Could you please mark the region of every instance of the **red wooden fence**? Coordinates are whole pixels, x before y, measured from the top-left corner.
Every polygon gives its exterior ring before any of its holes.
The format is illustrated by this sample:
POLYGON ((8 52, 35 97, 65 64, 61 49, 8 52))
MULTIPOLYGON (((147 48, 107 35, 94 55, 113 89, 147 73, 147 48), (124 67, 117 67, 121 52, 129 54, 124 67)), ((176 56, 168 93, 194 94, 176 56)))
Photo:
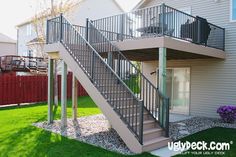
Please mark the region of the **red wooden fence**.
MULTIPOLYGON (((4 75, 0 75, 0 105, 15 104, 25 103, 42 102, 46 102, 47 100, 47 76, 24 76, 4 75)), ((70 73, 68 74, 67 83, 67 94, 68 98, 71 98, 72 94, 72 74, 70 73)), ((84 96, 88 95, 79 82, 78 85, 78 96, 84 96)), ((60 76, 58 76, 59 80, 58 85, 58 93, 60 99, 60 89, 61 85, 60 80, 60 76)))

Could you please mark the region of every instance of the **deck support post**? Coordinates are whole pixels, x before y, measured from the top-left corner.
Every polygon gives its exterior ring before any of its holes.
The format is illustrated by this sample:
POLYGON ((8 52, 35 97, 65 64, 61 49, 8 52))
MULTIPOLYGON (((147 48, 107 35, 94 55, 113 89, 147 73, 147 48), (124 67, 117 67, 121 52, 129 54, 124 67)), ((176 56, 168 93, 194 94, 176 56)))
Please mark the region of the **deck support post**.
MULTIPOLYGON (((162 94, 162 95, 166 96, 166 59, 167 61, 166 56, 166 48, 159 48, 159 74, 158 72, 159 78, 158 76, 159 80, 159 90, 162 94)), ((164 107, 164 103, 163 102, 165 101, 161 101, 161 103, 159 107, 159 111, 158 118, 159 121, 161 126, 165 125, 164 124, 164 115, 165 117, 164 109, 165 111, 164 107)))
POLYGON ((73 120, 77 120, 77 113, 78 99, 78 82, 74 74, 73 75, 72 90, 72 106, 73 114, 72 116, 73 120))
POLYGON ((108 61, 108 65, 112 68, 113 68, 113 52, 108 52, 108 59, 107 57, 108 61))
POLYGON ((67 65, 63 60, 62 67, 61 82, 61 127, 64 128, 67 126, 67 65))
POLYGON ((163 95, 166 95, 166 48, 159 48, 159 89, 163 95))
POLYGON ((53 111, 54 99, 53 88, 54 90, 53 86, 54 82, 53 79, 54 81, 53 76, 53 70, 54 72, 53 67, 54 67, 53 64, 54 60, 50 58, 48 61, 48 122, 49 124, 53 122, 53 111))
POLYGON ((56 108, 58 105, 58 83, 57 70, 57 66, 58 68, 57 63, 58 63, 56 59, 54 61, 54 104, 56 108))

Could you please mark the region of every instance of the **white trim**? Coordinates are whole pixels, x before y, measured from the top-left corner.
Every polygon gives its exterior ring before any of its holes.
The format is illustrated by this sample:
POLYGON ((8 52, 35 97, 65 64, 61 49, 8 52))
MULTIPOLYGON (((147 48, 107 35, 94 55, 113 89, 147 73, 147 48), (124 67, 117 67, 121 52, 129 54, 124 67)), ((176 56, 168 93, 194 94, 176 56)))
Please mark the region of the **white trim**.
POLYGON ((125 12, 125 11, 121 5, 115 0, 113 0, 113 1, 118 8, 119 8, 121 12, 125 12))
POLYGON ((135 5, 131 11, 133 11, 139 9, 140 9, 140 8, 144 3, 146 0, 141 0, 140 2, 135 5))
POLYGON ((27 36, 31 36, 32 34, 32 24, 30 23, 31 24, 27 24, 26 27, 26 34, 27 36))
POLYGON ((232 22, 236 22, 236 19, 233 19, 233 0, 230 0, 230 10, 229 8, 230 13, 230 17, 229 21, 232 22))

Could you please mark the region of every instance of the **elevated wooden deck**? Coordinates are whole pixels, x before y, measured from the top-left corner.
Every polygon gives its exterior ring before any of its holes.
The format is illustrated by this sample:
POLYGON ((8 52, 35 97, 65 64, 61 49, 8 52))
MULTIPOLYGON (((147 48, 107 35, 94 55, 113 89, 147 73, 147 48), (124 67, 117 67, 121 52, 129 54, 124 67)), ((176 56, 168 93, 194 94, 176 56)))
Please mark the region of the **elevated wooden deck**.
POLYGON ((186 41, 169 37, 155 37, 153 38, 143 38, 132 40, 126 40, 118 42, 113 42, 123 53, 125 56, 131 60, 140 61, 145 61, 158 60, 158 56, 159 48, 163 47, 167 48, 167 60, 171 60, 192 59, 197 59, 212 58, 225 59, 226 57, 226 53, 222 50, 214 48, 196 44, 186 41))

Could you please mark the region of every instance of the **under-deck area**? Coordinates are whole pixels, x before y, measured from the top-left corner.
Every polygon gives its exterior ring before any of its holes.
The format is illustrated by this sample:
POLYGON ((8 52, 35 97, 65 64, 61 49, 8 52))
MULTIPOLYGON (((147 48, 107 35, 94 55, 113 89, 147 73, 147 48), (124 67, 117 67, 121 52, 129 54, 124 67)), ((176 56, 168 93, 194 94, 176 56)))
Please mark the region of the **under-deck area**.
POLYGON ((158 56, 159 48, 163 48, 163 47, 167 49, 167 60, 173 60, 194 59, 208 59, 212 58, 217 59, 225 59, 226 55, 224 51, 219 49, 208 47, 201 45, 199 45, 189 42, 178 39, 176 39, 169 37, 158 37, 156 38, 147 38, 132 40, 125 40, 121 42, 114 42, 114 43, 122 52, 128 59, 135 61, 146 61, 159 60, 159 54, 158 56))

